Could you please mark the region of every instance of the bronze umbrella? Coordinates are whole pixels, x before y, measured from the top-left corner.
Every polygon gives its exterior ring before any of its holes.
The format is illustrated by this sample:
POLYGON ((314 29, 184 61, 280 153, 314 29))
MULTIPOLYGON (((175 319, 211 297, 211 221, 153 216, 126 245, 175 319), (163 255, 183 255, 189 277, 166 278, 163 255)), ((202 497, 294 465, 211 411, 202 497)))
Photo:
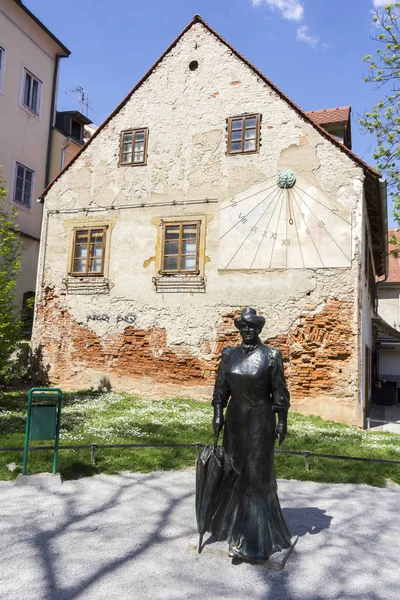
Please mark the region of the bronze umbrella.
POLYGON ((198 458, 196 466, 196 515, 199 538, 198 552, 201 553, 203 536, 205 532, 209 531, 212 519, 221 503, 222 498, 226 498, 226 492, 232 488, 237 476, 230 458, 225 452, 223 447, 215 445, 206 445, 198 458))

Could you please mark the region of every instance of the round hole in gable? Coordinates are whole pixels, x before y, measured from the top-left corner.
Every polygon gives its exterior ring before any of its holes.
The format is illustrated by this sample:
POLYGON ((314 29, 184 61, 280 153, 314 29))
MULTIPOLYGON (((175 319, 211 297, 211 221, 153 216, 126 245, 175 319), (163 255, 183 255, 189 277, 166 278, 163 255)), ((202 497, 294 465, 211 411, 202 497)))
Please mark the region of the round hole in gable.
POLYGON ((194 60, 189 63, 189 68, 192 72, 193 71, 197 70, 198 66, 198 61, 196 60, 194 60))

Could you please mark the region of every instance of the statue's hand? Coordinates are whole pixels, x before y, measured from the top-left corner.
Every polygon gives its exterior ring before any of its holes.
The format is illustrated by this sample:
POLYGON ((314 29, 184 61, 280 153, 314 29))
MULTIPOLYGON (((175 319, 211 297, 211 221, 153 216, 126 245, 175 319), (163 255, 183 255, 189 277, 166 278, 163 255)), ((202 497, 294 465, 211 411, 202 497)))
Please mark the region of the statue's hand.
POLYGON ((224 420, 223 411, 222 407, 218 405, 214 407, 213 430, 215 435, 218 435, 222 429, 224 425, 224 420))
POLYGON ((281 418, 280 416, 278 423, 276 427, 276 438, 279 438, 279 446, 281 446, 285 439, 287 434, 287 419, 285 418, 281 418))

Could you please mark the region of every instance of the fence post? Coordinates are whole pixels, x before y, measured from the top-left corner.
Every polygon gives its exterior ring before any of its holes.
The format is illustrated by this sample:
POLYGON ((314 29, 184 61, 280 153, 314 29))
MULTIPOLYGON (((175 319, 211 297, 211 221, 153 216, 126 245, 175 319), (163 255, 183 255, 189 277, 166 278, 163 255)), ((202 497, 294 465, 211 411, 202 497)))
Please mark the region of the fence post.
POLYGON ((197 442, 196 445, 196 463, 200 455, 200 450, 201 444, 197 442))
POLYGON ((306 470, 309 470, 309 459, 310 453, 309 451, 305 451, 304 453, 305 461, 305 466, 306 470))
POLYGON ((367 430, 370 430, 371 426, 371 418, 369 417, 367 417, 367 430))
POLYGON ((91 445, 91 465, 95 465, 95 450, 97 446, 97 444, 93 443, 91 445))

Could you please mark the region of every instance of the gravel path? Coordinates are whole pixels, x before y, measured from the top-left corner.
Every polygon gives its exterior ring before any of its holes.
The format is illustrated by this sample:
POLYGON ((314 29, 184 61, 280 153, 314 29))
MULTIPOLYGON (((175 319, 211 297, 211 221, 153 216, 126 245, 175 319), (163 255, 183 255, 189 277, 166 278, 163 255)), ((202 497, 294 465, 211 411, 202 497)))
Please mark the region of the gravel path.
POLYGON ((295 600, 400 600, 400 488, 382 489, 356 485, 334 485, 288 481, 279 481, 280 499, 290 530, 300 538, 283 571, 277 572, 244 563, 235 565, 228 556, 226 543, 208 544, 201 555, 196 552, 197 537, 194 512, 194 470, 145 474, 125 473, 113 476, 100 476, 65 482, 62 486, 37 489, 0 481, 0 600, 70 600, 77 599, 104 600, 220 600, 295 600))

